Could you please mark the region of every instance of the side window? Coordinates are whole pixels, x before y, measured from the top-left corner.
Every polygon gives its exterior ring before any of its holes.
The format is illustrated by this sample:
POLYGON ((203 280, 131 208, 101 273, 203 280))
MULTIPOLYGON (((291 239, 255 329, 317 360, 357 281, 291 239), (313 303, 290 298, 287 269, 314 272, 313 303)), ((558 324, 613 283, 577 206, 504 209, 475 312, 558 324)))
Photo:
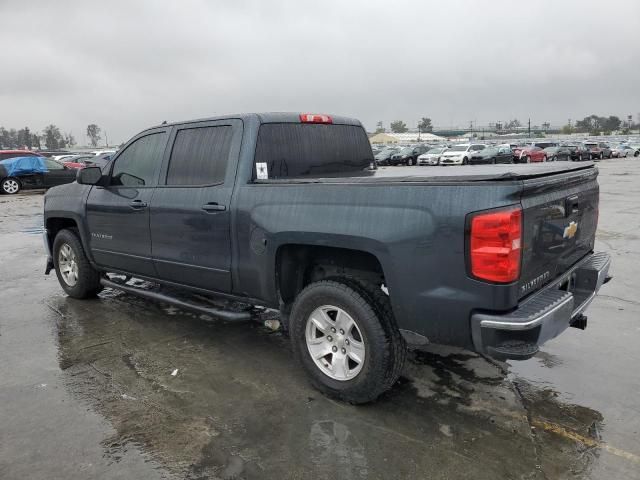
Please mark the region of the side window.
POLYGON ((62 170, 64 169, 63 165, 60 164, 52 160, 46 159, 45 160, 45 164, 48 170, 62 170))
POLYGON ((166 141, 166 134, 162 132, 147 135, 136 140, 127 147, 116 160, 113 170, 111 180, 111 184, 117 186, 127 186, 136 187, 149 185, 153 184, 156 170, 161 163, 166 141))
POLYGON ((176 136, 172 150, 165 184, 174 186, 183 185, 188 186, 217 184, 223 182, 226 171, 231 144, 233 130, 232 126, 209 126, 183 129, 179 130, 176 136))

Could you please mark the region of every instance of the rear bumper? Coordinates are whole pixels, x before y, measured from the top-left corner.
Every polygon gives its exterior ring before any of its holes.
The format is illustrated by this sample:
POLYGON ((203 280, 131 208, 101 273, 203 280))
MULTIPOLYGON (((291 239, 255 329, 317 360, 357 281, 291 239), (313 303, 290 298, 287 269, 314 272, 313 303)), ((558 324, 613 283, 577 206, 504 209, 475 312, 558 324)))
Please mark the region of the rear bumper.
POLYGON ((557 336, 570 326, 586 328, 586 318, 583 314, 603 284, 610 279, 608 273, 611 261, 608 254, 602 252, 589 255, 552 283, 522 301, 515 310, 507 313, 477 312, 471 315, 472 340, 476 351, 501 359, 526 359, 535 355, 543 343, 557 336))

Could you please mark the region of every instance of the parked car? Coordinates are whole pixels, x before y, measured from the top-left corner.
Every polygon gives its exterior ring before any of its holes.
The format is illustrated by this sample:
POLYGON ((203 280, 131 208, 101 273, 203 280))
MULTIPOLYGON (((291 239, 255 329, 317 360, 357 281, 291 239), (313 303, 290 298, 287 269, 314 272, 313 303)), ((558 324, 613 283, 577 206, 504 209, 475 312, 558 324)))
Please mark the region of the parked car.
POLYGON ((570 150, 570 159, 573 161, 578 161, 589 160, 591 155, 590 150, 581 144, 572 144, 568 145, 562 145, 570 150))
POLYGON ((571 151, 568 147, 556 146, 544 148, 548 161, 564 160, 567 161, 571 159, 571 151))
POLYGON ((76 169, 83 168, 89 165, 93 165, 92 159, 97 158, 93 155, 89 154, 83 155, 72 155, 74 156, 64 158, 61 163, 67 167, 76 169))
POLYGON ((375 155, 374 158, 377 165, 390 165, 390 160, 393 155, 398 152, 398 147, 387 147, 375 155))
POLYGON ((632 150, 627 146, 623 145, 619 145, 612 148, 611 153, 612 157, 619 158, 625 157, 626 158, 632 150))
POLYGON ((11 158, 22 157, 38 156, 37 154, 31 151, 27 150, 0 150, 0 160, 3 160, 11 158))
POLYGON ((222 296, 246 304, 279 309, 297 364, 306 370, 313 384, 325 394, 354 403, 369 402, 391 387, 400 376, 409 340, 454 345, 503 359, 526 359, 536 354, 540 345, 570 326, 585 328, 583 312, 608 277, 609 255, 593 252, 599 199, 596 169, 591 164, 539 165, 530 179, 531 170, 499 165, 487 170, 465 169, 455 176, 441 169, 414 169, 400 175, 395 169, 371 169, 372 153, 365 130, 357 120, 326 115, 266 113, 216 118, 157 126, 137 134, 116 155, 105 172, 95 166, 78 170, 78 182, 49 190, 44 202, 46 273, 54 269, 63 290, 72 298, 89 298, 106 286, 228 320, 249 320, 249 309, 221 308, 183 295, 196 292, 199 298, 222 296), (162 291, 131 285, 106 276, 111 272, 142 278, 173 287, 162 291), (580 204, 559 217, 555 204, 570 206, 580 204), (430 245, 418 254, 409 245, 430 245))
POLYGON ((604 153, 600 147, 600 144, 597 142, 583 142, 584 147, 589 153, 589 159, 591 160, 596 158, 603 159, 604 157, 604 153))
POLYGON ((418 165, 438 165, 440 161, 440 158, 443 153, 448 150, 447 147, 435 147, 437 148, 432 148, 418 157, 418 165))
POLYGON ((526 146, 522 147, 518 147, 514 152, 514 163, 524 163, 543 162, 547 162, 547 155, 545 151, 541 148, 536 146, 526 146))
POLYGON ((612 151, 611 147, 608 143, 604 142, 599 142, 598 145, 604 158, 612 158, 612 151))
POLYGON ((440 160, 440 165, 467 165, 470 157, 475 153, 487 147, 483 144, 459 144, 453 146, 443 153, 440 160))
POLYGON ((632 146, 627 144, 623 144, 619 146, 627 152, 627 156, 633 156, 637 157, 640 153, 640 146, 632 146))
POLYGON ((474 152, 469 158, 469 164, 485 164, 508 163, 513 163, 513 153, 509 145, 501 145, 499 146, 491 146, 479 151, 474 152))
POLYGON ((72 182, 76 179, 76 171, 48 158, 35 156, 29 156, 27 157, 15 157, 0 161, 0 192, 6 194, 15 194, 24 189, 45 189, 72 182), (28 168, 18 165, 22 159, 32 160, 26 163, 28 168), (40 159, 34 163, 33 159, 40 159), (16 171, 20 173, 13 173, 16 171))
POLYGON ((88 153, 90 153, 96 156, 102 155, 105 154, 112 154, 116 153, 116 150, 112 149, 107 149, 105 150, 95 150, 88 153))
POLYGON ((633 156, 636 157, 640 156, 640 145, 629 145, 631 150, 633 151, 633 156))
POLYGON ((403 164, 408 166, 412 166, 417 164, 417 158, 428 150, 428 147, 424 145, 419 145, 417 146, 411 146, 405 147, 401 149, 397 152, 392 155, 389 161, 390 165, 396 165, 403 164))

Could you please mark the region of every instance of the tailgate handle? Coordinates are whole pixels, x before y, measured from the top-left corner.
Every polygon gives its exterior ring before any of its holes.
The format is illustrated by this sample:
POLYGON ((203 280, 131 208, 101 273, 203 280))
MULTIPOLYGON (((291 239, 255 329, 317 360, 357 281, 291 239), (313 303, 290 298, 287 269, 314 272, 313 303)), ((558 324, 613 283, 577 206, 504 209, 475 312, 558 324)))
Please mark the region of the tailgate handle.
POLYGON ((571 196, 566 198, 565 204, 565 208, 566 216, 576 213, 579 211, 579 199, 578 195, 573 195, 571 196))

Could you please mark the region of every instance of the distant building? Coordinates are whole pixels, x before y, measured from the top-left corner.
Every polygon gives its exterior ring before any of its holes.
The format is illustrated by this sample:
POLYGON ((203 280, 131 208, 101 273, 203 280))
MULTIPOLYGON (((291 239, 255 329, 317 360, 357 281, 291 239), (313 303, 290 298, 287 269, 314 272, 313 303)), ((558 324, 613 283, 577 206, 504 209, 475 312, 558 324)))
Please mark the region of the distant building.
POLYGON ((445 142, 447 140, 443 137, 438 136, 431 133, 421 132, 407 132, 403 133, 380 133, 374 134, 368 138, 372 144, 396 144, 420 142, 429 143, 445 142))

